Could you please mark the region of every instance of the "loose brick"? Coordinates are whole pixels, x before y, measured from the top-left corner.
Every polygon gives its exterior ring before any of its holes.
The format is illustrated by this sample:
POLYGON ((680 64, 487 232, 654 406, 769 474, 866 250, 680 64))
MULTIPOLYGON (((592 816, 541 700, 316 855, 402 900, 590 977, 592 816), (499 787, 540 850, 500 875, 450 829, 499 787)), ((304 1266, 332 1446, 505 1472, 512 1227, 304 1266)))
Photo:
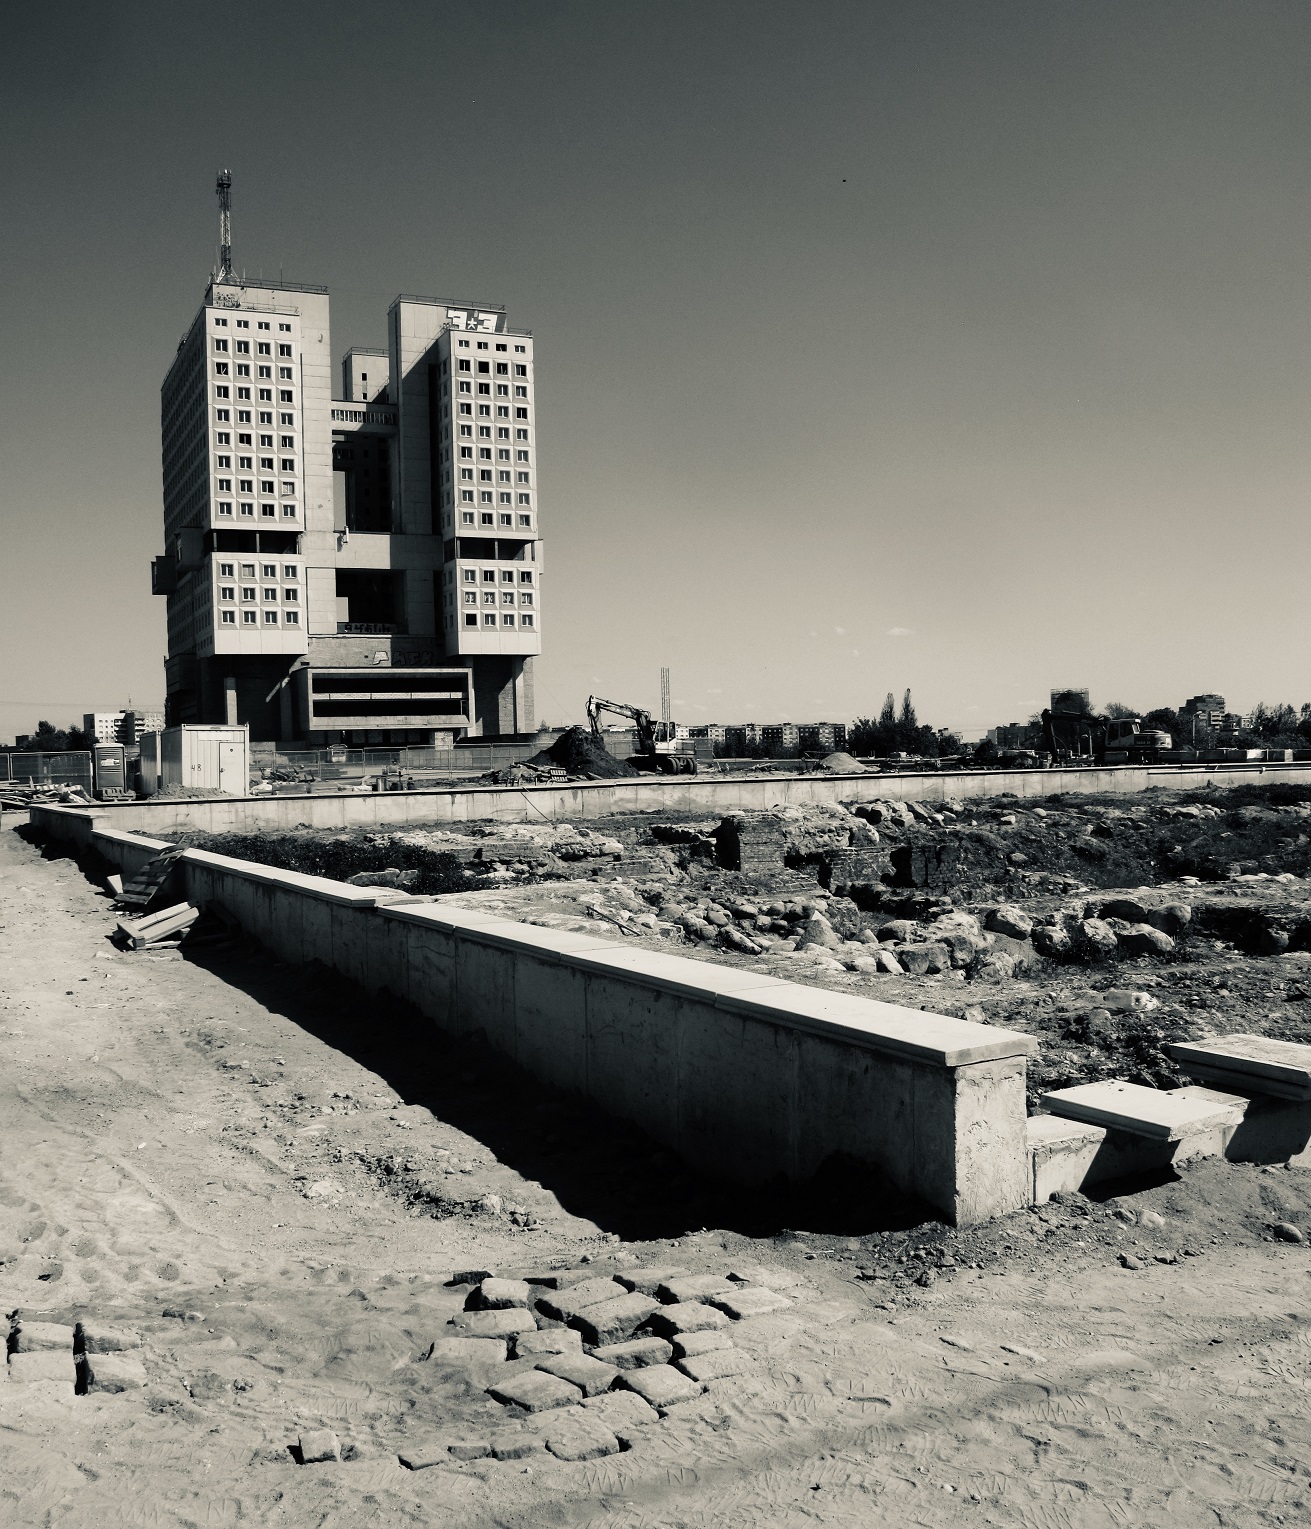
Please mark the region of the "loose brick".
POLYGON ((741 1286, 727 1294, 708 1296, 706 1301, 735 1320, 762 1315, 790 1307, 793 1303, 786 1297, 760 1286, 741 1286))
POLYGON ((618 1439, 602 1420, 580 1412, 551 1423, 545 1433, 546 1450, 567 1463, 584 1461, 618 1453, 620 1446, 618 1439))
POLYGON ((97 1353, 109 1353, 140 1349, 141 1343, 139 1334, 128 1329, 103 1326, 99 1324, 78 1322, 74 1328, 74 1352, 97 1353))
POLYGON ((615 1435, 623 1446, 631 1446, 633 1439, 645 1428, 658 1421, 659 1414, 644 1400, 634 1392, 627 1390, 615 1390, 590 1399, 582 1403, 584 1410, 597 1416, 615 1435))
POLYGON ((491 1338, 510 1338, 522 1332, 536 1331, 537 1323, 532 1313, 519 1307, 494 1310, 461 1312, 455 1319, 452 1327, 455 1336, 491 1338))
POLYGON ((621 1369, 631 1369, 653 1364, 667 1363, 674 1353, 670 1343, 659 1337, 644 1337, 625 1342, 601 1346, 593 1349, 593 1357, 621 1369))
POLYGON ((661 1409, 698 1395, 703 1387, 672 1366, 662 1364, 621 1373, 620 1385, 636 1393, 651 1406, 661 1409))
POLYGON ((629 1290, 638 1293, 649 1295, 655 1295, 659 1286, 668 1280, 687 1275, 689 1271, 684 1267, 671 1265, 640 1268, 622 1271, 616 1275, 617 1280, 629 1290))
POLYGON ((514 1340, 515 1358, 523 1358, 572 1353, 581 1354, 581 1335, 571 1328, 553 1327, 538 1331, 521 1333, 514 1340))
POLYGON ((664 1303, 678 1303, 704 1300, 708 1295, 729 1293, 735 1286, 726 1276, 714 1275, 687 1275, 664 1281, 657 1287, 656 1295, 664 1303))
POLYGON ((498 1460, 518 1460, 537 1453, 542 1449, 541 1440, 530 1433, 513 1430, 502 1430, 493 1434, 490 1439, 491 1455, 498 1460))
POLYGON ((654 1298, 636 1294, 628 1294, 621 1297, 592 1305, 571 1317, 569 1325, 577 1329, 588 1347, 596 1347, 626 1340, 658 1308, 654 1298))
POLYGON ((147 1378, 144 1366, 140 1358, 131 1353, 85 1354, 80 1365, 79 1388, 87 1393, 119 1393, 144 1387, 147 1378))
POLYGON ((472 1439, 459 1441, 448 1445, 448 1454, 453 1458, 460 1461, 468 1461, 488 1457, 492 1452, 490 1440, 472 1439))
POLYGON ((74 1339, 74 1328, 70 1325, 38 1321, 14 1323, 10 1339, 10 1352, 17 1353, 62 1350, 72 1354, 74 1339))
POLYGON ((539 1296, 536 1304, 539 1311, 550 1319, 566 1322, 573 1316, 591 1306, 624 1295, 623 1288, 610 1278, 588 1280, 562 1291, 539 1296))
POLYGON ((559 1378, 535 1369, 505 1378, 488 1388, 488 1394, 498 1401, 508 1405, 516 1405, 531 1413, 549 1410, 579 1402, 582 1394, 579 1388, 559 1378))
POLYGON ((40 1350, 24 1353, 14 1353, 9 1356, 7 1368, 10 1381, 25 1384, 48 1382, 62 1384, 72 1392, 76 1378, 76 1372, 71 1348, 68 1353, 51 1350, 40 1350))
POLYGON ((672 1340, 673 1356, 678 1359, 697 1356, 734 1346, 731 1333, 725 1329, 705 1329, 698 1331, 684 1334, 672 1340))
POLYGON ((340 1460, 340 1445, 335 1433, 327 1429, 311 1430, 301 1434, 298 1440, 302 1464, 306 1465, 340 1460))
POLYGON ((538 1361, 536 1368, 544 1373, 557 1376, 577 1386, 588 1398, 608 1391, 620 1373, 617 1368, 600 1360, 579 1353, 549 1356, 538 1361))
POLYGON ((702 1384, 743 1373, 750 1365, 750 1358, 739 1349, 728 1348, 693 1356, 687 1356, 677 1361, 677 1367, 694 1381, 702 1384))
POLYGON ((482 1281, 470 1294, 466 1301, 466 1310, 529 1309, 536 1298, 537 1292, 524 1281, 499 1278, 489 1278, 482 1281))
POLYGON ((433 1345, 428 1357, 431 1362, 465 1368, 471 1368, 482 1365, 504 1363, 507 1355, 506 1340, 498 1338, 455 1337, 438 1339, 433 1345))
POLYGON ((658 1308, 651 1316, 649 1325, 658 1335, 670 1338, 691 1332, 727 1327, 729 1320, 725 1314, 712 1307, 696 1302, 688 1301, 658 1308))

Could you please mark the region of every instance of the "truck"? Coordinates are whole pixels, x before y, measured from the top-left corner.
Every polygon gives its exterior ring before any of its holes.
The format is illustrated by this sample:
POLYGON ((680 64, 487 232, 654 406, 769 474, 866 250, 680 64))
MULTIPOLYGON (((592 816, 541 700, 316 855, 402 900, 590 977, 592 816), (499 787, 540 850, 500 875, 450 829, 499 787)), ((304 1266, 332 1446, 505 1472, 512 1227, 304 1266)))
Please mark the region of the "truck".
POLYGON ((1044 709, 1041 715, 1044 742, 1051 764, 1086 761, 1101 765, 1152 764, 1170 762, 1175 757, 1174 740, 1164 731, 1146 728, 1138 717, 1101 718, 1089 713, 1076 713, 1044 709))

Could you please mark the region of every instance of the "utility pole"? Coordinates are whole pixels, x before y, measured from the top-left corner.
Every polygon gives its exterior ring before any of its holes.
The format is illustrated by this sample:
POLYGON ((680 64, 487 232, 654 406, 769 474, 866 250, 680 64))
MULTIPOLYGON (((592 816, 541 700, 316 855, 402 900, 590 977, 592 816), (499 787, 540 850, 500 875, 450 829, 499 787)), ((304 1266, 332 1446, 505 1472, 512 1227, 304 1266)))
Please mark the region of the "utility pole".
POLYGON ((223 281, 231 279, 232 270, 231 219, 231 193, 232 177, 229 170, 225 169, 217 176, 216 191, 219 199, 220 215, 220 239, 219 266, 216 280, 223 281))
POLYGON ((670 671, 669 667, 661 667, 661 720, 667 723, 671 721, 670 671))

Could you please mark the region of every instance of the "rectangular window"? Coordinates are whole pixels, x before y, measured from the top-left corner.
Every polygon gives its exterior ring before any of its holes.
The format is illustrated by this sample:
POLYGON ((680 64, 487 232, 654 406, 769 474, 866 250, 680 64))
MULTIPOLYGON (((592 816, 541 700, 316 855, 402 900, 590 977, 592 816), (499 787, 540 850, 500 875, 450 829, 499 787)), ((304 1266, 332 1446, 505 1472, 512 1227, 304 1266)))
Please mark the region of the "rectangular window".
POLYGON ((498 405, 496 411, 496 415, 498 419, 507 419, 510 417, 509 408, 506 406, 498 405))
POLYGON ((528 506, 531 502, 531 498, 530 494, 524 493, 519 493, 517 497, 519 506, 528 506))
POLYGON ((480 359, 477 364, 477 370, 480 375, 488 375, 490 371, 490 363, 480 359))
POLYGON ((261 494, 273 494, 275 491, 275 486, 273 480, 261 480, 260 487, 261 494))
POLYGON ((530 481, 530 476, 528 472, 520 470, 517 474, 517 482, 521 485, 528 485, 530 481))
POLYGON ((279 414, 279 423, 283 426, 291 427, 294 423, 294 419, 292 414, 288 412, 284 412, 279 414))
POLYGON ((534 596, 532 592, 523 592, 520 597, 520 604, 523 606, 531 606, 534 600, 534 596))
POLYGON ((465 481, 472 481, 473 477, 473 468, 461 468, 460 473, 461 479, 465 481))
POLYGON ((219 591, 220 601, 235 602, 235 586, 220 586, 219 591))
POLYGON ((488 627, 495 628, 496 624, 496 617, 494 613, 484 614, 483 621, 484 627, 488 627))
POLYGON ((229 376, 229 364, 226 362, 215 362, 215 373, 219 376, 229 376))
POLYGON ((462 502, 472 503, 474 497, 474 492, 470 489, 462 489, 460 495, 462 502))
POLYGON ((249 586, 243 585, 241 591, 241 596, 243 603, 247 603, 254 602, 256 598, 256 590, 254 586, 249 586))
POLYGON ((292 348, 290 344, 280 343, 278 353, 280 357, 289 358, 292 356, 292 348))
MULTIPOLYGON (((500 492, 498 495, 498 502, 503 505, 508 505, 512 503, 512 495, 507 492, 500 492)), ((508 474, 502 474, 503 478, 508 482, 508 474)))
POLYGON ((236 624, 236 614, 235 610, 223 610, 221 613, 221 622, 224 624, 236 624))
POLYGON ((491 483, 493 476, 491 469, 479 469, 479 482, 491 483))
POLYGON ((507 363, 498 362, 496 365, 496 375, 500 376, 504 376, 508 375, 508 367, 507 363))
MULTIPOLYGON (((280 437, 280 445, 282 449, 293 449, 295 444, 294 436, 288 435, 284 435, 280 437)), ((284 471, 294 471, 294 464, 284 467, 284 471)))
POLYGON ((239 511, 242 516, 254 517, 254 506, 253 502, 243 501, 239 501, 239 511))
POLYGON ((282 512, 283 518, 295 518, 297 512, 295 504, 287 503, 282 506, 282 512))
POLYGON ((284 610, 283 617, 286 624, 291 625, 299 625, 299 610, 284 610))
POLYGON ((503 591, 501 602, 503 606, 508 606, 513 607, 515 604, 515 594, 511 591, 503 591))
POLYGON ((227 322, 226 318, 216 317, 213 320, 215 327, 227 327, 227 322))
MULTIPOLYGON (((274 459, 271 457, 261 457, 260 462, 260 467, 261 471, 273 471, 274 459)), ((266 438, 261 437, 262 445, 266 438)))
POLYGON ((534 581, 533 572, 525 570, 520 572, 519 577, 519 581, 521 585, 532 585, 534 581))
POLYGON ((276 505, 272 503, 263 503, 261 506, 261 515, 265 518, 276 518, 276 505))
POLYGON ((476 613, 466 613, 464 619, 464 625, 467 627, 476 627, 478 619, 476 613))
POLYGON ((257 374, 260 379, 271 379, 272 375, 271 367, 267 365, 260 365, 257 369, 257 374))
POLYGON ((291 325, 288 323, 279 323, 279 331, 289 333, 291 332, 291 325))
POLYGON ((243 377, 249 378, 251 374, 249 363, 236 363, 236 376, 243 377))
POLYGON ((283 565, 283 578, 287 580, 298 580, 298 565, 283 565))
POLYGON ((271 355, 271 346, 269 342, 260 342, 257 346, 257 353, 262 356, 267 356, 271 355))
POLYGON ((471 361, 467 358, 459 358, 458 363, 458 370, 461 372, 467 372, 471 371, 471 361))
POLYGON ((461 517, 461 524, 472 526, 475 522, 475 517, 473 511, 463 511, 461 517))
POLYGON ((299 594, 298 588, 284 588, 283 593, 284 602, 298 604, 299 594))
POLYGON ((250 350, 250 342, 246 340, 237 340, 235 343, 235 349, 238 354, 249 354, 250 350))
POLYGON ((219 576, 222 578, 230 578, 234 577, 235 569, 235 565, 231 563, 220 563, 219 568, 219 576))
POLYGON ((504 384, 496 384, 496 397, 509 397, 509 392, 508 385, 504 384))
POLYGON ((495 518, 493 514, 489 512, 480 512, 480 524, 488 527, 493 526, 495 522, 495 518))
POLYGON ((465 381, 460 381, 458 390, 460 394, 469 395, 472 391, 472 383, 465 381))
POLYGON ((251 391, 249 387, 238 387, 237 392, 237 396, 239 400, 249 400, 251 396, 251 391))
POLYGON ((279 391, 279 400, 283 403, 290 404, 294 402, 292 390, 284 389, 279 391))
POLYGON ((278 373, 280 379, 290 381, 293 375, 292 368, 284 366, 279 366, 278 373))
POLYGON ((229 478, 218 478, 218 491, 221 493, 230 493, 232 489, 232 480, 229 478))
POLYGON ((263 597, 265 602, 277 602, 279 590, 275 587, 265 587, 263 590, 263 597))
POLYGON ((252 563, 243 563, 241 566, 241 575, 243 579, 253 579, 255 576, 255 565, 252 563))
POLYGON ((525 613, 521 617, 521 625, 524 627, 534 627, 534 618, 532 614, 525 613))
MULTIPOLYGON (((528 416, 528 409, 521 407, 516 407, 515 412, 515 418, 521 420, 527 420, 528 416)), ((526 439, 527 434, 517 438, 526 439)))
POLYGON ((213 343, 215 351, 226 353, 229 348, 227 339, 223 338, 215 338, 213 343))
POLYGON ((264 623, 268 625, 277 625, 279 620, 279 612, 276 609, 272 610, 265 610, 264 615, 264 623))
POLYGON ((520 385, 515 385, 515 397, 525 399, 528 397, 528 390, 526 386, 520 385))
POLYGON ((518 377, 526 378, 527 374, 527 368, 525 364, 515 364, 515 376, 518 377))
POLYGON ((488 383, 481 383, 477 384, 479 396, 490 396, 491 392, 491 385, 488 383))
POLYGON ((296 490, 295 481, 285 480, 282 483, 282 495, 285 496, 293 495, 296 490))
POLYGON ((242 624, 252 625, 256 625, 258 620, 258 613, 254 610, 242 610, 242 624))
POLYGON ((257 321, 257 329, 260 331, 269 331, 270 327, 269 323, 265 321, 257 321))
POLYGON ((502 625, 505 627, 515 627, 515 615, 506 612, 502 617, 502 625))
POLYGON ((477 601, 477 595, 475 591, 465 591, 462 602, 466 605, 476 605, 477 601))
MULTIPOLYGON (((471 446, 461 446, 458 451, 462 459, 472 460, 474 455, 474 448, 471 446)), ((470 429, 473 427, 465 427, 470 429)))
POLYGON ((527 429, 516 429, 515 436, 515 440, 527 442, 529 438, 527 429))
POLYGON ((518 519, 518 524, 521 529, 530 529, 532 522, 531 514, 519 514, 518 519))
POLYGON ((236 322, 236 327, 244 329, 249 329, 249 323, 247 320, 239 319, 236 322))
POLYGON ((459 413, 463 416, 467 416, 472 414, 472 404, 461 403, 459 406, 459 413))
POLYGON ((277 574, 277 564, 261 564, 261 576, 267 579, 276 578, 277 574))

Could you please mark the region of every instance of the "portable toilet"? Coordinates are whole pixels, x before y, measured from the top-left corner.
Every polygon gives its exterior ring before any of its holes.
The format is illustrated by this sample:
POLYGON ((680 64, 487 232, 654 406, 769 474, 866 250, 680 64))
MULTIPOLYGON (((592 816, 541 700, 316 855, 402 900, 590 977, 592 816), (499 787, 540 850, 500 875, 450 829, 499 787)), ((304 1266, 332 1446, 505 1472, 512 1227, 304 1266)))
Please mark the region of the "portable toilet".
POLYGON ((126 764, 126 750, 123 744, 115 742, 96 742, 93 752, 94 782, 96 794, 102 797, 109 793, 118 794, 127 790, 126 764))

